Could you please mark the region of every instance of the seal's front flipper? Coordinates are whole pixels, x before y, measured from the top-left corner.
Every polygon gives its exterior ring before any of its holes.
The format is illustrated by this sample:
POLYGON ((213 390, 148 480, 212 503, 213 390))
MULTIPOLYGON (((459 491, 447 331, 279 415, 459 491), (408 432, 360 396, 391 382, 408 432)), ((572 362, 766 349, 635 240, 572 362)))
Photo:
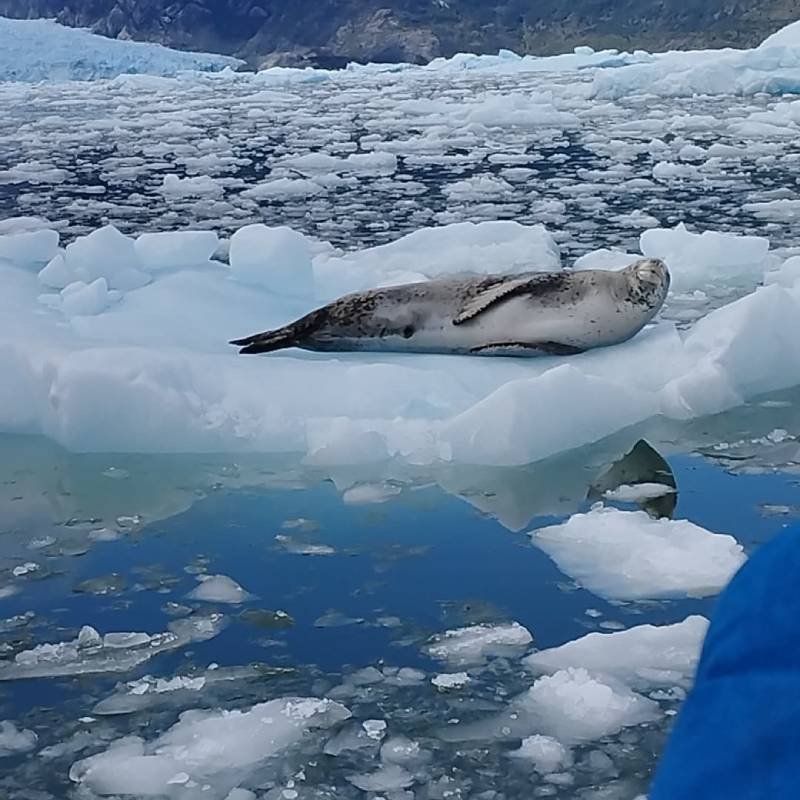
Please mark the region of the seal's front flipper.
POLYGON ((240 339, 229 341, 232 345, 240 347, 240 354, 254 354, 270 352, 299 345, 294 326, 287 326, 276 330, 259 333, 240 339))
POLYGON ((535 356, 551 355, 556 356, 564 356, 575 355, 585 352, 583 348, 551 341, 528 343, 508 342, 493 343, 474 347, 470 349, 470 353, 477 355, 535 356))
POLYGON ((453 325, 462 325, 471 321, 495 306, 512 298, 522 295, 539 296, 548 291, 554 291, 563 287, 569 273, 542 273, 501 280, 490 285, 466 301, 453 320, 453 325))

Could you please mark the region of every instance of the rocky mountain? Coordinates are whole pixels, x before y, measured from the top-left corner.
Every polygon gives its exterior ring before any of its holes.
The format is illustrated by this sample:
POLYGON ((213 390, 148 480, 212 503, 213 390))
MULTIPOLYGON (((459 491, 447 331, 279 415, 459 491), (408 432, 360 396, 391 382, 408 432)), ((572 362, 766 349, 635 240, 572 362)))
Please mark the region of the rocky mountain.
POLYGON ((334 66, 352 60, 423 62, 460 51, 493 52, 505 47, 521 53, 552 54, 580 45, 657 50, 679 47, 753 46, 779 28, 800 17, 800 0, 563 0, 310 0, 67 0, 0 0, 0 15, 21 18, 48 17, 70 26, 86 27, 106 36, 160 42, 172 47, 237 55, 256 65, 307 63, 334 66))

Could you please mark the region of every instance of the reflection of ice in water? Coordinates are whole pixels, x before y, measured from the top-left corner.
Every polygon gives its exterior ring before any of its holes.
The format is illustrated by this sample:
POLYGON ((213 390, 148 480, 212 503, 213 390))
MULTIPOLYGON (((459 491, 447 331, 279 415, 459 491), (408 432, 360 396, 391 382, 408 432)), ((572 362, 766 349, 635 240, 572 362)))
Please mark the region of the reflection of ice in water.
MULTIPOLYGON (((536 629, 509 624, 489 602, 436 630, 421 631, 402 619, 391 620, 377 591, 370 613, 321 609, 293 626, 302 635, 307 624, 332 641, 378 629, 442 660, 410 668, 399 648, 395 664, 358 665, 335 676, 301 666, 294 670, 243 664, 226 644, 223 666, 209 665, 213 647, 193 667, 166 667, 162 657, 148 661, 149 677, 121 673, 118 688, 89 684, 45 735, 36 720, 5 714, 19 730, 39 733, 49 773, 74 776, 89 799, 105 791, 165 787, 167 797, 225 799, 233 788, 280 800, 286 790, 303 798, 362 798, 365 792, 422 792, 424 796, 489 792, 501 783, 510 799, 548 791, 567 800, 600 783, 627 800, 645 791, 649 753, 659 748, 671 713, 679 706, 696 660, 705 620, 694 616, 677 626, 649 627, 586 637, 566 646, 536 652, 536 629), (352 719, 325 718, 323 726, 295 728, 278 759, 271 758, 271 733, 256 737, 242 767, 238 743, 253 714, 265 717, 265 704, 286 702, 284 698, 326 696, 352 713, 352 719), (171 748, 185 733, 202 751, 217 742, 202 763, 171 748)), ((44 445, 20 441, 13 474, 25 476, 20 495, 40 498, 56 460, 69 505, 47 510, 54 537, 102 528, 107 518, 141 517, 136 526, 119 530, 120 540, 89 543, 109 557, 136 536, 140 548, 151 539, 149 521, 229 486, 263 492, 267 503, 273 486, 315 486, 324 476, 323 470, 256 458, 240 460, 233 469, 228 460, 115 456, 114 466, 129 473, 123 481, 101 475, 109 463, 99 456, 67 456, 44 445), (128 485, 131 495, 107 496, 105 486, 128 485)), ((637 442, 635 433, 523 470, 426 467, 415 469, 394 463, 337 475, 333 500, 347 515, 391 515, 430 495, 437 483, 470 504, 519 528, 546 512, 564 516, 580 510, 591 482, 637 442), (346 504, 340 494, 367 480, 404 488, 378 507, 346 504)), ((348 557, 332 520, 300 502, 293 514, 281 513, 256 539, 278 569, 317 569, 348 557), (322 546, 326 558, 292 556, 288 553, 313 555, 322 546)), ((209 578, 200 587, 221 577, 259 591, 267 605, 277 602, 268 579, 263 588, 207 557, 181 559, 209 578)), ((282 635, 273 612, 230 607, 249 637, 256 633, 257 618, 269 616, 269 637, 282 635)), ((147 641, 115 639, 113 666, 132 665, 147 641)), ((29 631, 31 651, 41 639, 35 615, 4 620, 8 632, 29 631)), ((151 589, 175 591, 166 568, 153 566, 151 589)), ((212 602, 241 599, 234 585, 219 582, 212 602)), ((636 621, 592 598, 586 602, 604 608, 592 625, 605 624, 609 614, 636 621)), ((112 667, 112 661, 86 663, 78 647, 77 669, 112 667)), ((43 517, 38 499, 30 518, 38 525, 43 517)), ((262 651, 265 662, 281 653, 272 645, 262 651)), ((303 604, 295 598, 284 604, 292 614, 303 604)), ((637 579, 653 587, 653 576, 644 572, 637 579)), ((469 596, 481 597, 481 586, 469 586, 469 596)), ((168 598, 178 615, 191 613, 168 598)), ((122 589, 121 599, 136 598, 131 589, 122 589)), ((174 598, 189 604, 184 588, 174 598)), ((649 441, 668 438, 649 430, 649 441)), ((36 592, 36 584, 24 584, 23 592, 36 592)))

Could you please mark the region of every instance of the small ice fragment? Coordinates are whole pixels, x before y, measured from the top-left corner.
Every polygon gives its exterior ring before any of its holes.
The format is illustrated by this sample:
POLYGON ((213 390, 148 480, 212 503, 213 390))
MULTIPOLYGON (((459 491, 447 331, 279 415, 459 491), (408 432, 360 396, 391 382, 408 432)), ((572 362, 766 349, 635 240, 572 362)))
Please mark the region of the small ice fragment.
POLYGON ((305 543, 297 540, 290 536, 279 534, 275 536, 276 541, 288 552, 293 554, 322 556, 335 554, 335 549, 329 545, 321 544, 305 543))
POLYGON ((8 756, 29 751, 35 748, 38 738, 37 734, 30 730, 17 728, 13 721, 3 719, 0 723, 0 757, 8 756))
POLYGON ((457 673, 445 673, 437 675, 431 679, 431 683, 438 688, 444 690, 461 688, 472 680, 466 672, 459 672, 457 673))
POLYGON ((572 764, 572 758, 571 751, 555 738, 537 734, 523 739, 520 748, 510 753, 512 756, 533 762, 535 770, 543 775, 555 772, 561 768, 568 767, 572 764))
POLYGON ((313 622, 314 626, 318 628, 325 628, 344 627, 352 625, 362 624, 365 620, 361 618, 348 617, 342 612, 335 610, 329 610, 313 622))
POLYGON ((105 470, 101 474, 106 477, 113 479, 124 479, 130 477, 130 473, 126 470, 112 466, 105 470))
POLYGON ((192 599, 201 601, 231 604, 239 604, 250 599, 251 595, 229 576, 223 575, 204 575, 199 577, 199 585, 192 590, 187 596, 192 599))
POLYGON ((414 777, 398 765, 387 765, 372 773, 367 774, 347 776, 347 780, 356 787, 366 792, 394 792, 410 787, 414 782, 414 777))
POLYGON ((15 577, 21 577, 41 569, 40 565, 34 562, 28 562, 13 568, 12 573, 15 577))
POLYGON ((402 489, 398 486, 390 484, 360 484, 345 491, 342 496, 343 501, 348 504, 378 504, 386 502, 402 493, 402 489))
POLYGON ((634 485, 624 484, 613 490, 606 491, 603 496, 609 500, 626 503, 638 503, 646 500, 653 499, 677 492, 673 487, 662 484, 652 483, 632 484, 634 485))
POLYGON ((385 735, 387 727, 387 723, 383 720, 367 720, 362 723, 362 726, 368 737, 374 740, 380 741, 385 735))

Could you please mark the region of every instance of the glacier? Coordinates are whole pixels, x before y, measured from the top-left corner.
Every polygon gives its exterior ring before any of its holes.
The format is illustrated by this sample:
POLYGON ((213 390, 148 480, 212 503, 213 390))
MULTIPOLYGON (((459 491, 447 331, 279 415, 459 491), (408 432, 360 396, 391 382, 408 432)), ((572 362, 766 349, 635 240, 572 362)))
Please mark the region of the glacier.
POLYGON ((14 81, 32 83, 43 81, 81 81, 113 78, 122 74, 143 74, 165 76, 173 76, 182 71, 218 71, 237 68, 245 63, 236 58, 208 53, 198 53, 179 51, 156 44, 112 39, 94 34, 87 30, 70 28, 47 19, 17 20, 0 16, 0 81, 14 81))

